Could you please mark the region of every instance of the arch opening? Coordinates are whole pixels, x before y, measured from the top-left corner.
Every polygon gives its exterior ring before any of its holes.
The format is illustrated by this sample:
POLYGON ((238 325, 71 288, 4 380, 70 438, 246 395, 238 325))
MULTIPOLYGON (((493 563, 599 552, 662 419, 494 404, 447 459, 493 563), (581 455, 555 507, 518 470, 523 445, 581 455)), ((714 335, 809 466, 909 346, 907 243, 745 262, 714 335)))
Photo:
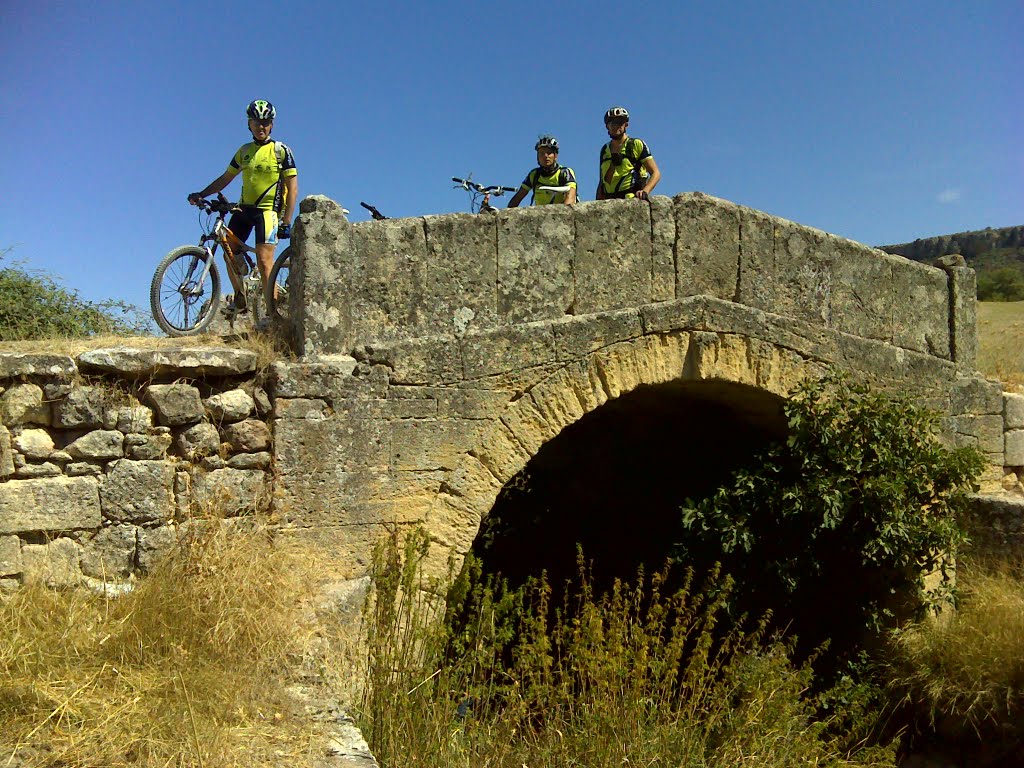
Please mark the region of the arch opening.
POLYGON ((699 500, 713 494, 738 468, 749 465, 759 451, 787 434, 781 396, 734 382, 704 380, 642 386, 594 410, 544 444, 520 472, 504 485, 473 543, 472 553, 481 560, 485 573, 502 575, 514 587, 544 572, 555 589, 577 575, 577 546, 591 565, 594 589, 607 589, 615 579, 632 580, 641 566, 647 574, 660 569, 681 535, 680 508, 687 499, 699 500))

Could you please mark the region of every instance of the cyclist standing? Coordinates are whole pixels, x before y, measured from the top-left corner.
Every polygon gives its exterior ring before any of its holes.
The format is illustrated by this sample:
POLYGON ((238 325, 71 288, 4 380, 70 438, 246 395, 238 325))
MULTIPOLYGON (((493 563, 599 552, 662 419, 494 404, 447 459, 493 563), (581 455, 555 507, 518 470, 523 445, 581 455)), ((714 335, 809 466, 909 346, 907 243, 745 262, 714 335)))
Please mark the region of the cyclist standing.
POLYGON ((556 137, 545 135, 540 137, 535 146, 537 154, 538 167, 529 172, 518 190, 508 204, 508 208, 517 208, 528 192, 533 191, 533 201, 535 205, 556 204, 573 205, 577 200, 577 184, 573 170, 558 163, 559 146, 556 137), (569 186, 568 192, 553 192, 549 190, 537 189, 538 186, 569 186))
MULTIPOLYGON (((232 214, 228 227, 242 243, 255 228, 255 247, 260 274, 265 286, 273 264, 277 240, 290 238, 292 219, 297 199, 297 172, 293 155, 288 145, 270 139, 276 112, 274 106, 266 100, 254 100, 247 106, 248 127, 254 140, 242 146, 233 156, 225 172, 201 191, 188 195, 188 201, 196 206, 203 198, 221 191, 241 172, 242 176, 242 192, 238 211, 232 214)), ((245 294, 234 264, 227 263, 228 274, 234 289, 234 295, 228 306, 228 313, 245 312, 245 294)))
POLYGON ((597 189, 597 200, 634 198, 646 200, 660 180, 661 174, 648 146, 640 139, 627 136, 629 117, 628 111, 622 107, 612 107, 604 115, 606 129, 611 140, 601 148, 599 165, 600 177, 597 189))

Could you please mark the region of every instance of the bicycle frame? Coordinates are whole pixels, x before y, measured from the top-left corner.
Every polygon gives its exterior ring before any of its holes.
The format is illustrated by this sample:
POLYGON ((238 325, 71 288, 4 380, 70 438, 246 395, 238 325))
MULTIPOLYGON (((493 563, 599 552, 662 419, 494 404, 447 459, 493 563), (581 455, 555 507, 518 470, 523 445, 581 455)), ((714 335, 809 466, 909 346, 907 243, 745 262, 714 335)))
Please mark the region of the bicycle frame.
POLYGON ((224 214, 218 214, 212 230, 203 234, 200 239, 198 244, 209 256, 197 284, 202 285, 207 278, 214 262, 216 247, 220 245, 225 254, 225 260, 227 267, 235 276, 240 278, 235 263, 236 247, 238 253, 245 259, 248 271, 256 267, 249 255, 255 253, 254 249, 238 239, 236 235, 227 227, 224 218, 224 214), (237 245, 232 247, 232 240, 237 245), (212 248, 208 243, 213 243, 212 248))

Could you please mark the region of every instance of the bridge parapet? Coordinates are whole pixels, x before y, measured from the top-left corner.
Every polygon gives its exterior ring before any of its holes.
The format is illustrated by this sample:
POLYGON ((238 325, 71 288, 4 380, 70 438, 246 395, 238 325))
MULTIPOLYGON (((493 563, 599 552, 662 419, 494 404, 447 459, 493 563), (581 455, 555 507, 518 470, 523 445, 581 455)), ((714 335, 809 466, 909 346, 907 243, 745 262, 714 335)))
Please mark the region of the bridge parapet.
POLYGON ((293 244, 293 280, 298 300, 293 331, 302 355, 340 354, 374 343, 471 332, 623 309, 704 295, 953 362, 960 368, 973 370, 977 356, 974 271, 960 265, 937 269, 808 227, 697 192, 652 199, 650 206, 637 201, 606 201, 499 211, 495 216, 456 214, 349 224, 334 201, 316 196, 303 200, 293 244))

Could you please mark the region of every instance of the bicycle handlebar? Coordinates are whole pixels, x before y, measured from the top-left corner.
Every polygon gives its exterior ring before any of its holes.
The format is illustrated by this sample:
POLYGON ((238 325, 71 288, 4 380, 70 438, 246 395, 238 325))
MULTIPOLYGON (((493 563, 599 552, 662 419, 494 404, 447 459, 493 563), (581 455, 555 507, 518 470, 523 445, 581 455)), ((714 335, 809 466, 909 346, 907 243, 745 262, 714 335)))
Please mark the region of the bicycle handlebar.
POLYGON ((463 189, 475 191, 481 194, 492 194, 495 196, 500 196, 506 192, 515 192, 516 188, 497 185, 485 186, 467 179, 463 179, 456 177, 452 177, 452 180, 462 187, 463 189))

